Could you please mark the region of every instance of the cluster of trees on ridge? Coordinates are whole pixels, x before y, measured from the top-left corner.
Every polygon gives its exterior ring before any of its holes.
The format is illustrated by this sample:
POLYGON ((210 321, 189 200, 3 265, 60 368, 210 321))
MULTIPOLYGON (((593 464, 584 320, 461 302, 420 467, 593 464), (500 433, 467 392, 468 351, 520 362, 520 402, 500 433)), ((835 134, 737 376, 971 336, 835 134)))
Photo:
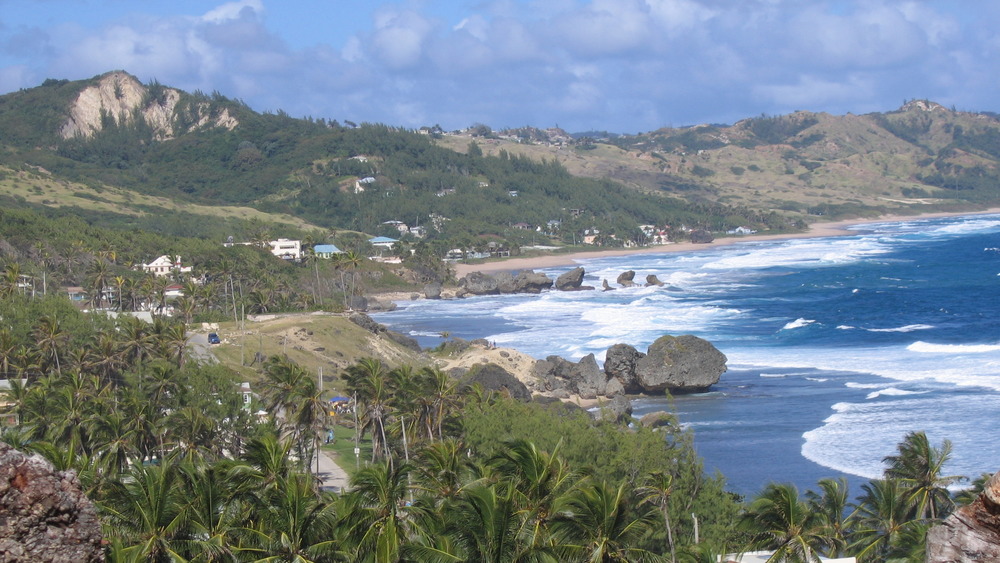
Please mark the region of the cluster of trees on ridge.
MULTIPOLYGON (((152 324, 81 313, 59 298, 31 299, 15 293, 0 299, 7 328, 0 329, 0 368, 9 379, 14 427, 5 428, 0 439, 20 449, 41 454, 59 469, 76 469, 88 495, 97 502, 113 560, 463 561, 468 560, 709 561, 718 554, 754 549, 774 550, 789 561, 810 561, 817 555, 857 555, 861 561, 921 561, 926 530, 953 510, 955 501, 945 488, 958 478, 943 473, 951 445, 933 447, 922 432, 910 433, 887 460, 884 478, 862 485, 863 495, 852 504, 844 480, 824 480, 802 497, 792 485, 771 484, 747 503, 725 491, 724 476, 706 476, 691 443, 691 434, 675 422, 658 431, 597 421, 579 409, 558 404, 521 403, 499 394, 463 387, 439 369, 389 366, 368 358, 344 370, 342 391, 356 397, 357 415, 333 421, 314 374, 280 356, 268 358, 255 385, 261 397, 246 409, 235 376, 224 367, 187 360, 185 325, 158 319, 152 324), (366 448, 355 470, 349 456, 341 462, 353 473, 350 487, 340 495, 322 491, 310 472, 325 429, 336 423, 339 440, 366 448), (252 415, 259 407, 271 414, 265 420, 252 415)), ((958 499, 967 503, 976 488, 958 499)))

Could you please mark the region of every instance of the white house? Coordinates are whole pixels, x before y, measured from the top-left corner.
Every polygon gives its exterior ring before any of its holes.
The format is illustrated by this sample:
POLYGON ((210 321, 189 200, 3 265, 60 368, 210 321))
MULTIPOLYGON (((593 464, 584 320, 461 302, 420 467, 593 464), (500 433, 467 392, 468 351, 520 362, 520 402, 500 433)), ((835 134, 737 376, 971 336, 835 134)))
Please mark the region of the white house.
POLYGON ((182 267, 180 256, 174 256, 173 261, 169 255, 162 255, 151 262, 147 264, 142 264, 141 268, 144 272, 153 274, 155 276, 164 276, 173 273, 190 273, 193 267, 182 267))
POLYGON ((388 237, 379 237, 375 237, 368 240, 369 244, 377 248, 381 248, 387 250, 392 248, 399 240, 388 237))
POLYGON ((281 238, 269 242, 270 252, 277 257, 287 260, 300 261, 302 254, 301 245, 301 241, 281 238))

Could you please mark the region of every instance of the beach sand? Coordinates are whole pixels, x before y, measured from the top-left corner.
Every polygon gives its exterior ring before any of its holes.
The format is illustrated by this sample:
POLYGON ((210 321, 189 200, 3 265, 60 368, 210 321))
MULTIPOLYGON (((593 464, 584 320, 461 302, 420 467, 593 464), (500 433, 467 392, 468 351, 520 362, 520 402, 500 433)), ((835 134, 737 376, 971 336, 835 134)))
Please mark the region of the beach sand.
POLYGON ((697 243, 685 242, 637 248, 603 250, 558 254, 551 254, 520 258, 516 258, 472 264, 456 263, 454 267, 456 278, 461 278, 472 272, 495 273, 507 271, 511 272, 574 265, 577 260, 651 253, 664 253, 700 250, 750 241, 785 240, 807 238, 819 238, 852 235, 857 233, 846 228, 866 224, 957 216, 1000 213, 1000 207, 983 211, 957 212, 945 212, 906 216, 900 215, 887 215, 876 218, 813 223, 806 232, 779 234, 760 234, 720 238, 711 243, 697 243))

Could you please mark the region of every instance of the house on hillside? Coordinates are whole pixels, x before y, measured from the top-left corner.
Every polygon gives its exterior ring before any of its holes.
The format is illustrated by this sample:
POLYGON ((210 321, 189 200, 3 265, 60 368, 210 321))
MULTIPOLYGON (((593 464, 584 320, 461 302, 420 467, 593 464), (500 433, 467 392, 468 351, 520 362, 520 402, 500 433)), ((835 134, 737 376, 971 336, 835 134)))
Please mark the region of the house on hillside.
POLYGON ((302 256, 301 241, 282 238, 273 241, 269 241, 270 252, 275 256, 285 260, 300 261, 302 256))
POLYGON ((379 237, 375 237, 368 240, 369 244, 377 248, 388 250, 392 248, 399 240, 388 237, 379 237))
POLYGON ((382 223, 383 225, 387 225, 391 226, 397 230, 401 234, 406 234, 410 229, 406 224, 401 221, 395 220, 390 220, 382 223))
POLYGON ((181 256, 173 256, 173 260, 169 255, 161 255, 150 263, 140 265, 142 271, 146 272, 158 277, 169 275, 173 273, 189 273, 193 270, 191 266, 185 267, 181 265, 181 256))
POLYGON ((326 259, 331 259, 336 255, 343 254, 343 251, 333 244, 318 244, 313 247, 313 253, 317 258, 326 259))

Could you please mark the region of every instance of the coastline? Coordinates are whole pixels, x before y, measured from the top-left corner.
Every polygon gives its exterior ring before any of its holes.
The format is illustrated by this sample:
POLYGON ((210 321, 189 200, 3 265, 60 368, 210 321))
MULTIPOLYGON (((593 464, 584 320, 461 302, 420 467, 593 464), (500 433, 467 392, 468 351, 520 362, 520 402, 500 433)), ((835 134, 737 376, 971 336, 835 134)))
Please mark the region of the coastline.
POLYGON ((587 251, 562 254, 554 254, 502 260, 477 264, 454 264, 455 276, 459 279, 472 272, 495 273, 507 271, 511 272, 573 265, 579 260, 640 254, 684 252, 726 246, 742 242, 836 237, 857 234, 847 228, 860 225, 890 222, 897 222, 945 217, 983 215, 1000 213, 1000 208, 992 208, 987 210, 962 212, 939 212, 915 215, 887 215, 869 219, 853 219, 831 222, 812 223, 807 231, 799 233, 771 234, 763 234, 727 237, 708 243, 699 243, 685 242, 637 248, 587 251))

